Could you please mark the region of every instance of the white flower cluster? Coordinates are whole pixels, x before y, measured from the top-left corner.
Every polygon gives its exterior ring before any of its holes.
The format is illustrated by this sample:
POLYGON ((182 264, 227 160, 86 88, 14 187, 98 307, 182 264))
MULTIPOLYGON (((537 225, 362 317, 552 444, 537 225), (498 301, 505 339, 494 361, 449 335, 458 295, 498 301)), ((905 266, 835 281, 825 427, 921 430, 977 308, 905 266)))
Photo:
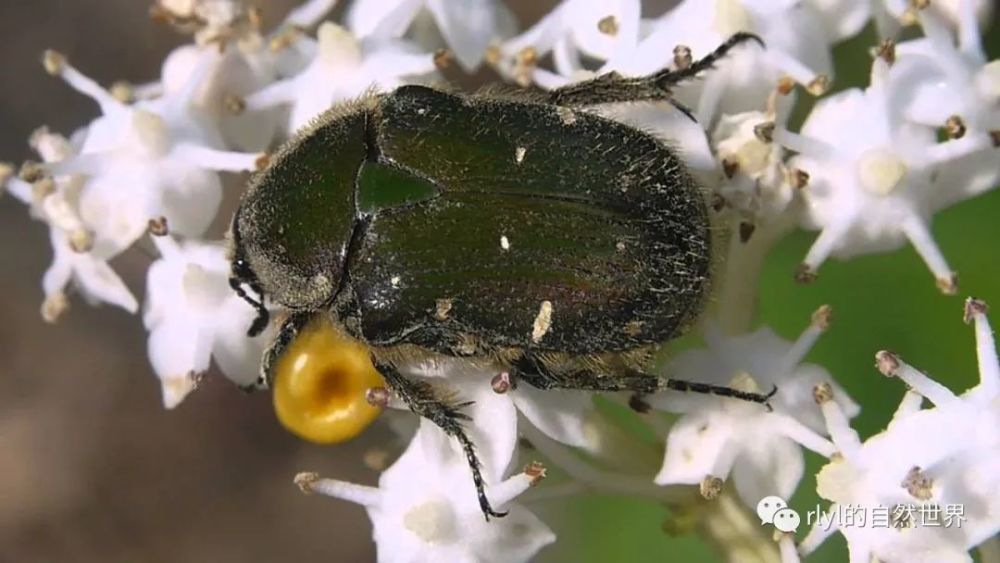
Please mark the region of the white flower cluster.
MULTIPOLYGON (((740 30, 758 34, 767 47, 748 43, 672 94, 679 108, 689 107, 696 121, 669 103, 639 103, 593 108, 672 141, 705 185, 723 221, 739 225, 734 254, 759 230, 794 224, 820 232, 796 276, 808 282, 825 260, 893 250, 909 241, 923 258, 944 293, 957 292, 957 279, 929 232, 933 213, 1000 184, 1000 62, 985 59, 978 22, 990 10, 990 1, 818 0, 685 0, 660 16, 643 18, 640 0, 564 0, 539 22, 518 35, 511 12, 499 0, 353 0, 343 26, 324 20, 336 0, 308 0, 273 31, 262 32, 259 14, 238 0, 159 0, 154 13, 194 38, 166 57, 159 82, 105 89, 72 67, 61 53, 46 52, 44 68, 99 104, 101 115, 68 137, 40 128, 30 140, 40 160, 4 170, 5 188, 48 226, 55 259, 43 278, 42 316, 51 322, 67 309, 71 289, 92 303, 109 303, 136 314, 139 302, 107 263, 148 236, 159 256, 149 267, 143 321, 149 333, 149 358, 162 383, 164 405, 171 409, 191 391, 212 361, 239 385, 253 382, 267 333, 252 340, 244 335, 256 313, 230 290, 224 246, 205 235, 219 217, 223 191, 219 172, 242 173, 266 166, 268 152, 329 106, 369 91, 434 80, 451 53, 465 71, 486 62, 512 82, 550 89, 612 71, 628 77, 688 67, 740 30), (822 96, 833 85, 831 46, 855 35, 873 18, 885 40, 875 51, 869 88, 842 91, 819 99, 799 132, 786 125, 797 95, 822 96), (923 37, 898 43, 891 40, 901 28, 919 24, 923 37)), ((852 561, 966 561, 969 550, 1000 532, 1000 370, 983 303, 970 299, 965 316, 975 323, 982 383, 959 398, 887 352, 877 358, 882 373, 901 377, 911 388, 887 430, 862 443, 846 422, 860 410, 823 368, 801 362, 830 320, 830 310, 822 307, 797 342, 785 342, 768 329, 706 326, 706 348, 679 354, 665 371, 672 377, 759 392, 778 386, 771 411, 730 398, 664 393, 630 400, 666 442, 662 468, 647 479, 609 469, 630 463, 618 429, 595 408, 591 394, 579 391, 540 391, 456 362, 411 367, 411 374, 471 402, 466 426, 480 454, 490 503, 510 515, 487 522, 481 516, 461 447, 432 424, 422 420, 404 452, 372 488, 301 473, 295 480, 303 490, 357 502, 368 509, 381 561, 525 561, 556 539, 549 527, 529 511, 533 485, 546 475, 540 463, 524 463, 520 436, 569 477, 564 494, 588 489, 643 496, 679 506, 723 495, 726 480, 747 507, 768 495, 790 498, 804 475, 803 447, 831 460, 818 477, 820 495, 837 505, 965 504, 969 523, 960 530, 838 528, 848 539, 852 561), (655 411, 674 413, 672 424, 655 411)), ((814 530, 796 549, 789 534, 769 548, 789 562, 811 552, 835 527, 814 530)), ((752 308, 751 298, 723 306, 752 308)))
POLYGON ((818 494, 832 502, 827 518, 818 518, 813 529, 799 547, 801 554, 808 554, 830 534, 838 530, 847 538, 851 562, 884 561, 941 562, 946 561, 972 561, 967 551, 1000 533, 1000 368, 993 333, 986 316, 986 303, 970 298, 965 303, 965 322, 974 324, 980 383, 959 396, 902 361, 893 352, 881 351, 876 355, 876 366, 885 376, 901 378, 909 388, 886 429, 862 443, 847 423, 847 414, 836 398, 840 393, 823 383, 813 390, 836 451, 817 476, 818 494), (853 506, 874 515, 879 507, 890 509, 893 520, 886 527, 863 522, 847 522, 842 518, 828 516, 838 513, 843 506, 853 506), (954 516, 961 518, 950 525, 928 516, 947 505, 961 508, 954 516), (925 400, 933 407, 921 408, 925 400))

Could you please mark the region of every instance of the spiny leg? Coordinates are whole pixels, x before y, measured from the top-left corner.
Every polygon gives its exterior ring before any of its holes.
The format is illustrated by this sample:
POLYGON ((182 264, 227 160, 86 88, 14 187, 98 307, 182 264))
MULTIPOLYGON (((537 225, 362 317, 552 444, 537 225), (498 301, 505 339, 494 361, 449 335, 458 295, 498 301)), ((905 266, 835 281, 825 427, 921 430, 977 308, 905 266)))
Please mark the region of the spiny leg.
POLYGON ((412 380, 401 375, 396 367, 373 356, 372 361, 377 371, 382 375, 390 389, 396 393, 413 412, 433 422, 448 435, 456 439, 462 447, 471 471, 481 510, 488 522, 490 516, 499 517, 507 516, 507 512, 497 512, 491 506, 485 492, 485 483, 481 471, 481 464, 475 451, 475 447, 462 426, 461 421, 471 420, 468 416, 459 411, 463 408, 469 406, 472 402, 456 403, 448 403, 437 398, 432 386, 425 382, 412 380))
POLYGON ((601 373, 589 368, 583 368, 564 373, 551 369, 542 361, 529 352, 515 361, 512 366, 510 376, 526 382, 539 389, 551 389, 560 388, 609 392, 630 391, 640 396, 667 389, 713 395, 747 401, 764 405, 768 411, 773 410, 768 400, 777 393, 777 385, 768 393, 758 393, 717 385, 671 378, 665 378, 632 370, 621 374, 611 374, 601 373))
POLYGON ((313 317, 316 313, 306 312, 297 312, 289 315, 282 323, 273 339, 263 353, 258 379, 253 384, 242 386, 242 390, 249 391, 269 388, 273 380, 272 368, 284 351, 302 329, 313 317))
POLYGON ((549 103, 564 106, 582 106, 609 103, 637 101, 669 101, 690 117, 690 110, 676 102, 672 101, 671 88, 705 70, 709 69, 729 52, 733 48, 749 41, 757 42, 763 47, 764 43, 757 35, 746 32, 738 32, 721 44, 711 53, 684 68, 672 70, 666 68, 646 76, 634 78, 626 78, 613 71, 584 82, 568 85, 549 92, 549 103))

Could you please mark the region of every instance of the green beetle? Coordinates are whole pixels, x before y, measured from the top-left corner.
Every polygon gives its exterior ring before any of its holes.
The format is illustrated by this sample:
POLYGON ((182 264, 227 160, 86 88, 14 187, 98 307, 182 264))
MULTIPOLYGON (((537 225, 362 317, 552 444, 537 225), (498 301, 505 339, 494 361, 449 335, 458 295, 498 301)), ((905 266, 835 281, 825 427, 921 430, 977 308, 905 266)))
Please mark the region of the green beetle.
POLYGON ((689 67, 629 80, 613 73, 553 91, 540 98, 452 94, 421 86, 406 86, 334 108, 284 146, 251 184, 232 222, 232 288, 260 312, 249 332, 257 335, 269 321, 263 297, 290 311, 263 359, 259 386, 269 385, 275 360, 310 320, 323 313, 352 337, 370 348, 373 364, 388 385, 414 412, 430 419, 464 446, 484 516, 499 516, 488 503, 475 449, 461 426, 461 404, 440 399, 432 388, 404 377, 396 366, 423 354, 484 359, 503 368, 502 376, 537 387, 652 393, 665 388, 710 393, 767 404, 769 395, 655 376, 643 370, 654 347, 683 333, 699 316, 709 291, 713 248, 705 196, 672 149, 642 131, 580 109, 593 104, 646 100, 671 101, 670 87, 706 69, 736 45, 759 37, 741 32, 689 67))

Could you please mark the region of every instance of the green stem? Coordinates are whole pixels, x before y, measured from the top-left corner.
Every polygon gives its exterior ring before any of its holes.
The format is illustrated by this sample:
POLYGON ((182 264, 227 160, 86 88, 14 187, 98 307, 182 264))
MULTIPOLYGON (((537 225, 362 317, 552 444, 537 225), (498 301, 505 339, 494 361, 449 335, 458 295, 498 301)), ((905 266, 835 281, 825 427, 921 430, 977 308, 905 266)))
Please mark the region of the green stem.
POLYGON ((608 471, 587 463, 566 446, 550 438, 529 424, 525 424, 521 429, 523 436, 531 442, 533 446, 553 464, 563 470, 575 481, 582 484, 592 491, 645 498, 671 504, 690 502, 693 494, 692 488, 687 486, 657 486, 650 477, 640 477, 608 471))
POLYGON ((1000 563, 1000 536, 994 536, 994 537, 980 544, 978 548, 981 563, 1000 563))
POLYGON ((727 487, 717 499, 702 502, 702 511, 698 529, 701 536, 723 556, 725 561, 732 563, 780 563, 780 557, 777 543, 770 536, 770 529, 761 525, 759 521, 736 496, 731 487, 727 487))
POLYGON ((726 261, 721 268, 721 277, 716 294, 715 316, 720 328, 725 334, 734 335, 747 332, 752 328, 757 316, 759 279, 768 253, 778 241, 793 229, 795 225, 788 214, 782 214, 771 223, 760 226, 746 242, 741 241, 737 235, 729 238, 726 261))

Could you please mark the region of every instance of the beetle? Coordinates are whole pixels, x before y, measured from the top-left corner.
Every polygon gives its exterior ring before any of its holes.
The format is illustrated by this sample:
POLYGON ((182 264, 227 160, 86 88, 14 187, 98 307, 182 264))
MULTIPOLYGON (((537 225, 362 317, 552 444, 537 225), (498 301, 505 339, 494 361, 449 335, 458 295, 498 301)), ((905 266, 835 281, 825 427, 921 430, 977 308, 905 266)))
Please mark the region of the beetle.
POLYGON ((685 109, 671 98, 671 87, 709 68, 735 46, 759 37, 738 32, 704 58, 684 68, 628 79, 613 72, 535 96, 461 95, 412 84, 332 108, 277 151, 267 168, 253 178, 231 223, 231 287, 259 311, 248 333, 258 335, 270 321, 264 298, 289 311, 262 359, 259 387, 270 385, 276 360, 310 321, 322 315, 370 350, 372 363, 389 388, 414 412, 429 419, 462 445, 485 518, 504 515, 490 507, 476 451, 462 427, 464 404, 400 373, 402 363, 432 355, 488 360, 514 381, 545 389, 561 388, 646 394, 665 389, 710 393, 765 404, 772 395, 656 376, 643 370, 655 347, 684 333, 701 314, 711 285, 712 239, 706 197, 673 150, 646 132, 587 112, 585 107, 601 103, 660 100, 685 109))

